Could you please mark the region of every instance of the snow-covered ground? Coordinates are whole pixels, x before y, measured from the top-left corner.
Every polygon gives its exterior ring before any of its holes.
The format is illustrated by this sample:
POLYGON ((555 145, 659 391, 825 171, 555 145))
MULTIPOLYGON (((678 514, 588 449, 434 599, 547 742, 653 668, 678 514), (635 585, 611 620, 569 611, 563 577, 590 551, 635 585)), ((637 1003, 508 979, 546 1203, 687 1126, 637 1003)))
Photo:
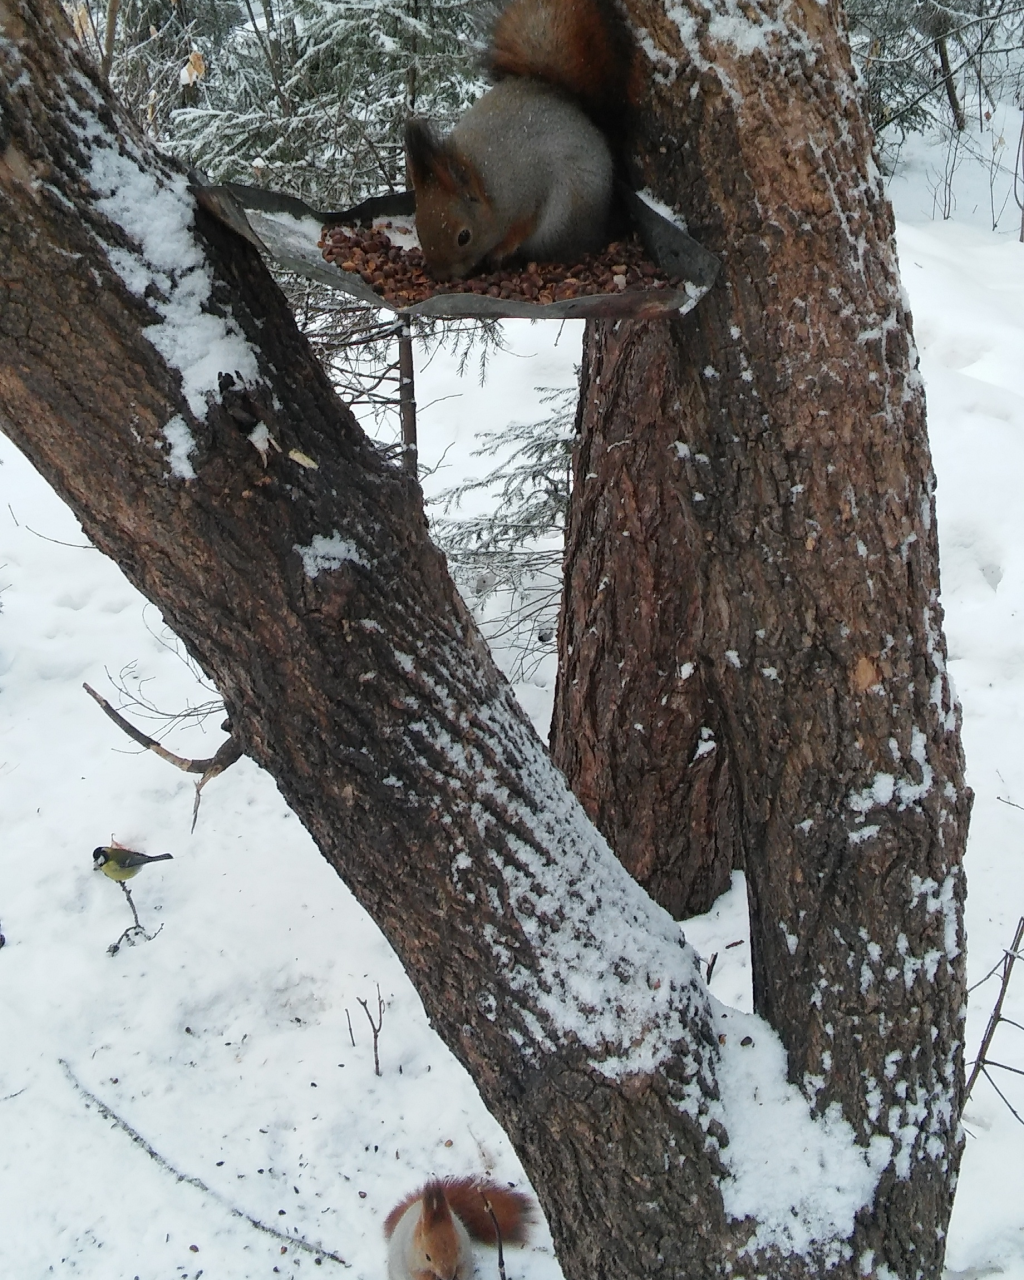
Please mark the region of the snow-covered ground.
MULTIPOLYGON (((190 836, 193 780, 128 742, 81 689, 83 680, 115 699, 114 681, 165 709, 209 699, 157 614, 85 540, 71 515, 6 441, 0 441, 0 926, 7 940, 0 959, 0 1275, 16 1280, 67 1274, 100 1280, 336 1274, 369 1280, 383 1274, 382 1219, 393 1204, 427 1175, 486 1171, 522 1185, 520 1166, 469 1080, 429 1029, 420 1003, 386 944, 285 807, 270 779, 245 760, 207 787, 195 834, 190 836), (111 956, 106 949, 132 920, 118 887, 92 871, 91 849, 110 840, 175 856, 132 881, 143 925, 157 937, 111 956), (386 1005, 375 1077, 370 1027, 359 1000, 375 1011, 378 987, 386 1005)), ((1024 729, 1024 245, 988 228, 984 167, 961 181, 956 222, 931 222, 930 185, 943 163, 924 151, 907 157, 909 178, 896 182, 902 266, 929 391, 951 666, 964 709, 970 780, 976 794, 969 858, 968 922, 972 981, 995 965, 1024 905, 1024 729)), ((485 388, 458 376, 444 355, 418 370, 424 462, 441 464, 428 483, 437 492, 485 465, 469 456, 475 430, 541 413, 533 389, 572 381, 579 327, 513 323, 485 388)), ((995 1275, 1024 1280, 1024 1130, 983 1078, 967 1108, 968 1141, 949 1249, 950 1280, 995 1275)), ((749 970, 741 879, 687 934, 705 959, 718 952, 711 987, 719 999, 749 1009, 749 970)), ((549 1241, 541 1229, 532 1248, 508 1259, 511 1280, 559 1280, 549 1241)), ((221 737, 214 720, 173 733, 166 744, 186 755, 211 755, 221 737)), ((545 732, 552 670, 545 662, 519 693, 545 732)), ((994 978, 972 994, 967 1053, 973 1056, 997 990, 994 978)), ((1024 1030, 1001 1025, 990 1056, 1024 1070, 1024 1030)), ((1024 1079, 1001 1071, 996 1082, 1024 1115, 1024 1079)), ((1024 965, 1003 1011, 1024 1025, 1024 965)))

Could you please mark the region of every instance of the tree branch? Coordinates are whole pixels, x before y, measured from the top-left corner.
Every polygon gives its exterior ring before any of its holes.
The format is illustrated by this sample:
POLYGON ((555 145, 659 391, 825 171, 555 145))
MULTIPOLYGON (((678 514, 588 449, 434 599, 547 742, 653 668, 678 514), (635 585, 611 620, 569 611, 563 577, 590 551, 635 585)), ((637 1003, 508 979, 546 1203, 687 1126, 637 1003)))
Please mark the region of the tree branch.
MULTIPOLYGON (((241 753, 230 737, 213 757, 202 759, 190 759, 179 756, 163 747, 160 743, 134 726, 126 719, 102 696, 87 683, 83 682, 83 688, 97 703, 108 717, 126 734, 139 745, 153 752, 164 760, 185 772, 204 775, 212 768, 230 743, 236 761, 241 753)), ((222 772, 232 761, 222 763, 217 772, 222 772)))
POLYGON ((196 785, 191 828, 194 833, 199 810, 202 791, 206 784, 236 762, 243 754, 241 746, 233 734, 222 743, 213 757, 201 759, 188 759, 174 754, 130 723, 87 683, 83 683, 83 687, 100 706, 111 720, 137 743, 183 771, 202 775, 196 785))

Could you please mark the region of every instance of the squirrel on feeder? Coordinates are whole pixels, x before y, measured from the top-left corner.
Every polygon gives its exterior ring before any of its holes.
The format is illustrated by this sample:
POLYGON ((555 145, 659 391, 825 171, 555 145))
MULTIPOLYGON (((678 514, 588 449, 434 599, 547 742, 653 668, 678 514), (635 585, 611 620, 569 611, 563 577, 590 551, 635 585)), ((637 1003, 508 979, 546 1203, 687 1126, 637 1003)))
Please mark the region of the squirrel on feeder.
POLYGON ((626 104, 627 48, 622 26, 607 0, 510 0, 494 22, 485 63, 497 83, 441 138, 427 120, 413 119, 406 124, 405 141, 409 172, 416 196, 416 226, 427 267, 437 279, 464 278, 483 262, 493 269, 509 258, 571 262, 607 243, 615 164, 605 131, 619 124, 626 104))

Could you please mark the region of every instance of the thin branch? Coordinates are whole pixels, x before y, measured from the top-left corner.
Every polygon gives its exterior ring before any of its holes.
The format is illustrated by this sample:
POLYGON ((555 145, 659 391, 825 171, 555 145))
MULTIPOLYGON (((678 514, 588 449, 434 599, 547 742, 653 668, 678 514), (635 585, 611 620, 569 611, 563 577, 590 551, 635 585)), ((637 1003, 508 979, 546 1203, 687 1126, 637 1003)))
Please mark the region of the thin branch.
POLYGON ((486 1210, 491 1220, 494 1229, 498 1256, 498 1268, 500 1280, 506 1280, 506 1275, 504 1262, 502 1237, 498 1220, 491 1203, 486 1194, 481 1190, 482 1199, 486 1210))
POLYGON ((81 549, 98 550, 93 544, 74 544, 61 540, 49 537, 38 532, 26 524, 25 528, 31 533, 40 538, 51 543, 76 549, 81 549))
POLYGON ((134 928, 141 930, 141 926, 137 912, 129 889, 126 883, 122 881, 119 883, 127 899, 133 915, 134 923, 134 928))
POLYGON ((244 0, 254 34, 265 57, 279 103, 283 112, 287 116, 291 114, 291 106, 281 86, 277 67, 268 40, 264 38, 255 17, 250 0, 244 0))
POLYGON ((185 772, 203 775, 212 766, 216 757, 200 760, 183 758, 169 751, 154 739, 138 729, 116 711, 107 700, 100 695, 87 683, 83 683, 83 687, 113 722, 134 741, 144 748, 151 750, 161 758, 185 772))
POLYGON ((89 22, 91 28, 97 51, 101 50, 101 43, 98 30, 92 12, 91 6, 87 2, 84 6, 89 22))
POLYGON ((351 1266, 341 1256, 320 1246, 312 1245, 301 1237, 280 1232, 232 1205, 224 1196, 210 1187, 199 1178, 181 1172, 149 1144, 145 1138, 95 1095, 85 1088, 77 1078, 66 1060, 58 1059, 60 1064, 74 1089, 97 1108, 100 1115, 118 1127, 161 1168, 172 1175, 176 1181, 187 1183, 209 1196, 227 1209, 231 1216, 241 1219, 259 1231, 320 1258, 327 1258, 346 1267, 351 1266))
POLYGON ((964 1103, 969 1097, 974 1084, 979 1074, 985 1072, 986 1078, 991 1079, 986 1069, 986 1055, 998 1025, 1001 1020, 1001 1010, 1015 962, 1024 936, 1024 917, 1020 917, 1010 950, 1004 953, 1003 966, 1003 974, 998 995, 981 1043, 964 1095, 964 1103))
POLYGON ((169 751, 153 738, 138 729, 122 716, 100 695, 88 683, 83 683, 84 688, 114 723, 134 741, 184 772, 202 775, 196 786, 196 790, 191 829, 195 830, 202 790, 208 782, 226 770, 242 756, 242 749, 232 734, 222 743, 213 757, 201 759, 192 759, 181 757, 169 751))
MULTIPOLYGON (((1004 963, 1008 953, 1004 951, 1003 955, 981 980, 971 985, 968 989, 968 995, 979 987, 985 984, 1001 967, 1004 963)), ((1014 954, 1017 959, 1022 958, 1019 949, 1014 954)))
POLYGON ((197 820, 202 790, 208 782, 223 772, 238 760, 242 754, 241 748, 233 736, 229 736, 215 754, 196 786, 191 831, 194 832, 197 820))
POLYGON ((108 0, 105 35, 101 63, 101 74, 104 81, 108 83, 113 60, 117 18, 120 6, 120 0, 108 0))
POLYGON ((985 1064, 989 1067, 994 1067, 1005 1070, 1012 1073, 1024 1076, 1024 1070, 997 1062, 989 1058, 985 1064))
POLYGON ((940 37, 935 43, 935 48, 940 60, 943 80, 956 127, 961 133, 966 127, 966 119, 957 95, 954 77, 950 66, 947 43, 945 37, 940 37))
POLYGON ((1010 1111, 1018 1121, 1024 1125, 1024 1118, 1021 1117, 989 1074, 983 1066, 982 1070, 986 1078, 995 1090, 998 1095, 1004 1102, 1010 1111))
POLYGON ((384 1006, 378 983, 377 987, 378 1003, 378 1014, 376 1024, 370 1012, 367 1002, 361 998, 357 998, 357 1002, 362 1006, 370 1024, 373 1036, 373 1046, 375 1073, 376 1077, 381 1077, 378 1049, 378 1038, 382 1026, 384 1006))

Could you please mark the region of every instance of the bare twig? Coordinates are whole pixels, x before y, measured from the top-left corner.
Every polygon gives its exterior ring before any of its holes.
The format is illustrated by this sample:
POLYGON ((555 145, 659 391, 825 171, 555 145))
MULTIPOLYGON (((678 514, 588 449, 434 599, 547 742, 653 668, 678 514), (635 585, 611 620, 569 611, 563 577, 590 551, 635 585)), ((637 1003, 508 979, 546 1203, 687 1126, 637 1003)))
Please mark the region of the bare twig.
POLYGON ((982 1067, 983 1073, 998 1095, 1010 1111, 1018 1121, 1024 1124, 1024 1118, 1018 1113, 992 1078, 986 1068, 982 1067))
POLYGON ((233 736, 229 736, 208 763, 208 765, 196 786, 196 790, 191 829, 194 833, 196 824, 202 790, 208 782, 223 772, 240 758, 242 754, 241 747, 233 736))
POLYGON ((119 952, 122 943, 130 940, 133 944, 139 934, 147 941, 152 941, 162 930, 163 924, 150 936, 141 925, 130 891, 125 881, 118 881, 120 887, 124 893, 132 912, 134 924, 125 930, 116 941, 108 947, 108 953, 113 956, 119 952))
POLYGON ((1021 224, 1019 240, 1024 244, 1024 196, 1018 194, 1018 175, 1024 180, 1024 118, 1021 125, 1014 165, 1014 173, 1013 190, 1015 201, 1021 211, 1021 224))
POLYGON ((120 886, 126 897, 133 915, 135 929, 141 929, 139 918, 129 889, 126 883, 121 880, 120 886))
POLYGON ((371 1027, 373 1038, 373 1046, 375 1073, 378 1078, 382 1075, 379 1062, 378 1039, 382 1025, 384 1009, 384 1004, 378 983, 377 987, 378 1005, 376 1023, 370 1013, 367 1002, 361 998, 357 998, 357 1002, 363 1007, 371 1027))
POLYGON ((1024 811, 1024 805, 1021 805, 1006 798, 997 796, 997 800, 1011 807, 1024 811))
POLYGON ((96 692, 88 683, 84 683, 83 688, 99 705, 108 717, 134 741, 144 748, 151 750, 161 758, 185 772, 203 774, 212 764, 214 758, 199 760, 184 758, 169 751, 153 738, 138 729, 116 711, 109 702, 96 692))
MULTIPOLYGON (((968 989, 969 996, 974 990, 983 985, 1001 968, 1005 961, 1006 952, 992 967, 983 978, 971 985, 968 989)), ((1020 953, 1018 948, 1017 958, 1021 958, 1020 953)), ((1009 1021, 1004 1018, 1003 1021, 1009 1021)))
POLYGON ((260 46, 265 58, 282 112, 287 116, 291 115, 291 106, 281 85, 278 70, 269 41, 264 36, 257 22, 251 5, 250 0, 245 0, 245 6, 249 16, 252 30, 260 46))
POLYGON ((91 544, 75 544, 43 535, 26 524, 25 528, 36 537, 54 544, 69 547, 75 549, 83 549, 96 550, 97 548, 91 544))
POLYGON ((1019 1075, 1024 1076, 1024 1070, 1004 1064, 988 1058, 986 1066, 997 1068, 1019 1075))
POLYGON ((504 1263, 502 1238, 498 1220, 488 1196, 481 1189, 481 1194, 485 1208, 491 1220, 495 1234, 498 1258, 499 1280, 506 1280, 506 1275, 504 1263))
POLYGON ((953 73, 950 65, 946 40, 944 36, 938 39, 935 44, 935 49, 939 57, 943 79, 949 103, 957 130, 962 132, 966 127, 966 119, 957 95, 953 73))
POLYGON ((202 775, 196 786, 196 793, 191 830, 195 829, 202 789, 211 780, 223 772, 242 756, 241 748, 233 736, 229 736, 212 757, 201 759, 184 758, 169 751, 154 739, 133 725, 111 706, 109 702, 96 692, 87 682, 83 687, 114 723, 134 741, 184 772, 202 775))
POLYGON ((311 1244, 301 1237, 280 1232, 232 1205, 225 1197, 198 1178, 181 1172, 147 1142, 145 1138, 95 1095, 85 1088, 74 1074, 69 1064, 63 1059, 58 1060, 73 1088, 90 1103, 96 1107, 99 1114, 105 1119, 110 1121, 123 1132, 161 1168, 173 1176, 177 1182, 184 1182, 206 1194, 226 1208, 231 1216, 243 1220, 255 1229, 319 1258, 327 1258, 346 1267, 350 1265, 341 1256, 322 1247, 311 1244))
POLYGON ((714 952, 708 962, 705 981, 709 985, 715 968, 719 952, 714 952))
MULTIPOLYGON (((997 1066, 1002 1065, 991 1062, 986 1056, 998 1025, 1002 1020, 1002 1008, 1014 966, 1024 938, 1024 917, 1020 917, 1010 949, 1004 953, 1002 962, 1003 970, 999 991, 965 1090, 964 1101, 968 1099, 978 1076, 983 1072, 988 1080, 996 1087, 985 1067, 989 1065, 997 1066)), ((997 1089, 1000 1097, 1006 1100, 1002 1093, 997 1089)))
POLYGON ((113 60, 117 18, 121 0, 108 0, 104 45, 102 50, 101 73, 103 80, 108 83, 113 60))
POLYGON ((352 1047, 355 1047, 355 1043, 354 1034, 352 1026, 350 1014, 348 1009, 346 1006, 346 1014, 352 1047))

